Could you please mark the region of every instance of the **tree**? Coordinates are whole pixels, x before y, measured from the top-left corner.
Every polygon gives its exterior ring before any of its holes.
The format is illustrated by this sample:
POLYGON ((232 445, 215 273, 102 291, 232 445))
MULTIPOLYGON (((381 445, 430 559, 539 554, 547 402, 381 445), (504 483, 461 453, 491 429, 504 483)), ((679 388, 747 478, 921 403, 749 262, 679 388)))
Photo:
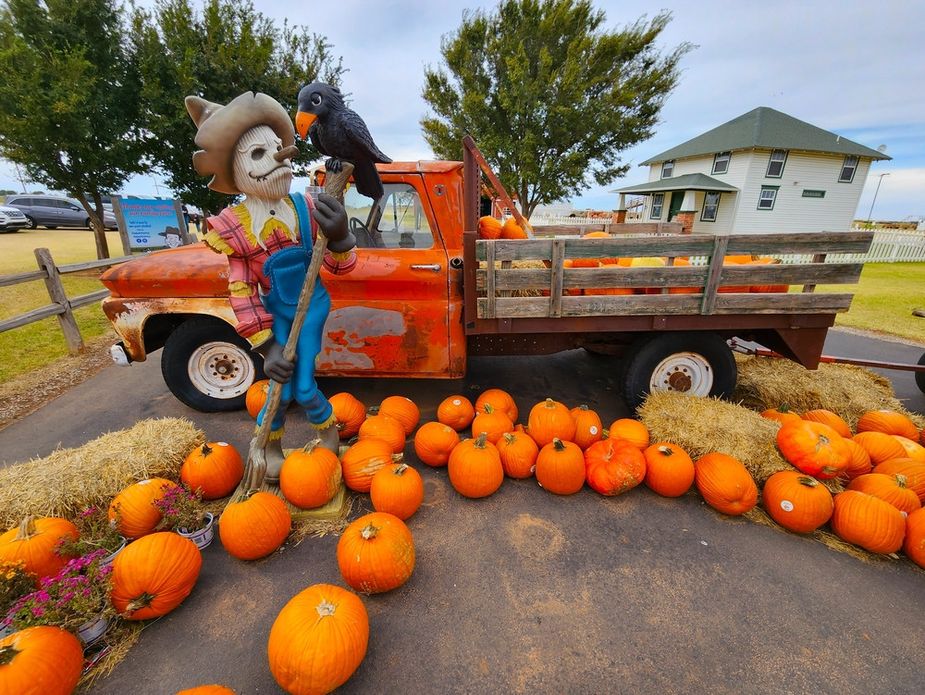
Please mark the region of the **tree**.
POLYGON ((465 12, 460 29, 442 40, 441 51, 445 68, 426 69, 423 96, 435 113, 420 120, 424 136, 438 158, 460 159, 462 136, 471 134, 507 189, 517 193, 524 215, 528 218, 537 205, 575 195, 591 186, 588 175, 601 186, 626 173, 630 165, 621 163, 620 152, 650 136, 666 97, 677 82, 679 61, 691 47, 687 42, 662 55, 654 43, 670 20, 669 13, 661 13, 648 23, 644 17, 619 32, 604 30, 605 16, 584 0, 502 0, 495 12, 465 12))
MULTIPOLYGON (((275 25, 273 21, 255 9, 250 0, 206 0, 201 13, 194 10, 189 0, 160 0, 153 12, 137 10, 133 18, 133 32, 139 45, 145 127, 154 135, 151 161, 164 175, 169 185, 185 202, 212 212, 230 203, 229 196, 216 193, 206 187, 208 180, 195 172, 192 165, 196 129, 185 108, 184 97, 195 95, 223 104, 246 91, 264 92, 276 99, 291 113, 295 114, 297 93, 304 84, 319 79, 337 85, 344 70, 340 58, 335 58, 326 39, 300 26, 275 25)), ((300 142, 301 162, 312 161, 320 156, 311 147, 300 142)))
POLYGON ((84 206, 95 233, 97 257, 103 258, 109 255, 104 231, 101 194, 119 189, 128 177, 145 169, 141 160, 146 138, 138 125, 139 89, 138 73, 122 10, 113 0, 7 0, 0 8, 0 97, 0 156, 24 167, 30 179, 54 190, 66 191, 84 206))

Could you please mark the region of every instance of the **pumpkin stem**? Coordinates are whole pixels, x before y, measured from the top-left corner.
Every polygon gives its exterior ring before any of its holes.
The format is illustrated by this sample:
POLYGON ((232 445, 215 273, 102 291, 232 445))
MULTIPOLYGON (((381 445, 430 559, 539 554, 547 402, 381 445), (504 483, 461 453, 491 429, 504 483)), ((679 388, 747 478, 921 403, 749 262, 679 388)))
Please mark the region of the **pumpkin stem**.
POLYGON ((481 432, 474 443, 475 448, 484 449, 486 445, 487 439, 487 432, 481 432))
POLYGON ((375 526, 370 522, 367 526, 362 529, 361 534, 362 538, 366 540, 370 540, 376 537, 378 532, 379 528, 375 526))
POLYGON ((407 463, 402 462, 398 466, 392 473, 398 476, 402 476, 409 467, 407 463))
POLYGON ((589 407, 585 404, 580 404, 582 405, 578 406, 578 409, 582 411, 588 411, 589 409, 589 407))
POLYGON ((367 409, 367 415, 369 416, 373 416, 379 414, 380 410, 380 406, 372 406, 367 409))
POLYGON ((206 457, 210 455, 213 451, 213 449, 208 446, 208 443, 203 443, 202 447, 201 448, 201 453, 203 457, 206 457))
POLYGON ((819 482, 815 479, 811 477, 807 476, 799 476, 796 481, 801 484, 808 487, 815 487, 819 485, 819 482))
POLYGON ((34 521, 34 517, 31 515, 27 515, 21 523, 16 538, 13 540, 20 541, 28 540, 35 536, 37 532, 34 521))
POLYGON ((155 597, 154 595, 145 592, 128 603, 125 613, 129 615, 142 608, 149 606, 151 602, 155 597))
POLYGON ((903 488, 907 488, 907 477, 902 474, 896 474, 895 477, 898 487, 903 488))
POLYGON ((307 454, 311 454, 314 449, 321 443, 321 438, 317 437, 306 443, 302 449, 303 452, 307 454))
POLYGON ((674 450, 670 446, 666 445, 662 445, 657 448, 657 451, 664 456, 668 457, 674 455, 674 450))
POLYGON ((327 617, 334 615, 336 611, 336 606, 328 601, 323 599, 321 603, 316 606, 316 610, 320 618, 327 617))
POLYGON ((19 650, 15 649, 13 645, 8 645, 0 648, 0 665, 9 665, 19 652, 19 650))
POLYGON ((493 413, 495 409, 494 408, 490 403, 485 403, 482 405, 482 409, 485 414, 489 414, 493 413))
POLYGON ((546 398, 544 403, 544 407, 548 409, 553 409, 557 406, 556 405, 555 401, 551 398, 546 398))
POLYGON ((558 438, 554 438, 553 443, 555 450, 560 452, 565 450, 565 446, 562 440, 558 438))
POLYGON ((508 445, 510 445, 514 443, 516 438, 514 434, 512 433, 504 433, 503 437, 508 445))

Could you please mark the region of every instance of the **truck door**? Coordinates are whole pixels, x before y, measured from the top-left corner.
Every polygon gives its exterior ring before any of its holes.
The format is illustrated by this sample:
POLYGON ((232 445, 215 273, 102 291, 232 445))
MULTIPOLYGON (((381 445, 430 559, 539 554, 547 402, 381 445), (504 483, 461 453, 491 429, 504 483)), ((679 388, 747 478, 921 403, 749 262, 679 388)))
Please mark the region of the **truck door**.
POLYGON ((384 195, 377 205, 350 186, 344 200, 351 228, 357 238, 357 266, 348 274, 335 276, 323 270, 323 280, 332 298, 332 311, 325 325, 325 335, 317 363, 320 373, 328 375, 436 377, 448 375, 449 367, 448 309, 449 305, 448 258, 425 193, 420 174, 401 174, 384 184, 384 195))

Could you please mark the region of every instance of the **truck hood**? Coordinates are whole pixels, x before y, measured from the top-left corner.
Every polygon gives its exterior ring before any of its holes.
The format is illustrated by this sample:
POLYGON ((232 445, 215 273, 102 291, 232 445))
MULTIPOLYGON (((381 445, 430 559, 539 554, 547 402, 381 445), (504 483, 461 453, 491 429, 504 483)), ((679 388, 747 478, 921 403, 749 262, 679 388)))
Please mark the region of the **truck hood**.
POLYGON ((217 297, 228 296, 228 285, 229 269, 226 257, 209 249, 202 242, 182 247, 153 252, 148 255, 113 267, 104 272, 100 279, 110 291, 112 296, 132 298, 145 297, 217 297))

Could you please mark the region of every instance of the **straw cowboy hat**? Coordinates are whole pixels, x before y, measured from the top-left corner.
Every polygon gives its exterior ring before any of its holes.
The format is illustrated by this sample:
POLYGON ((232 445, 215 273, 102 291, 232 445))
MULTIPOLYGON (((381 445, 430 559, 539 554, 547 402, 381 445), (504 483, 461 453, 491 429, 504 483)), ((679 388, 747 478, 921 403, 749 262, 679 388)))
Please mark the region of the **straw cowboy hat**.
POLYGON ((202 176, 213 175, 208 187, 220 193, 233 194, 241 193, 235 185, 232 162, 236 144, 247 131, 256 126, 267 125, 281 138, 283 149, 295 145, 294 126, 286 110, 273 98, 263 93, 245 92, 224 105, 211 102, 196 96, 186 96, 185 101, 186 108, 198 129, 194 142, 201 149, 193 154, 193 165, 197 172, 202 176))

